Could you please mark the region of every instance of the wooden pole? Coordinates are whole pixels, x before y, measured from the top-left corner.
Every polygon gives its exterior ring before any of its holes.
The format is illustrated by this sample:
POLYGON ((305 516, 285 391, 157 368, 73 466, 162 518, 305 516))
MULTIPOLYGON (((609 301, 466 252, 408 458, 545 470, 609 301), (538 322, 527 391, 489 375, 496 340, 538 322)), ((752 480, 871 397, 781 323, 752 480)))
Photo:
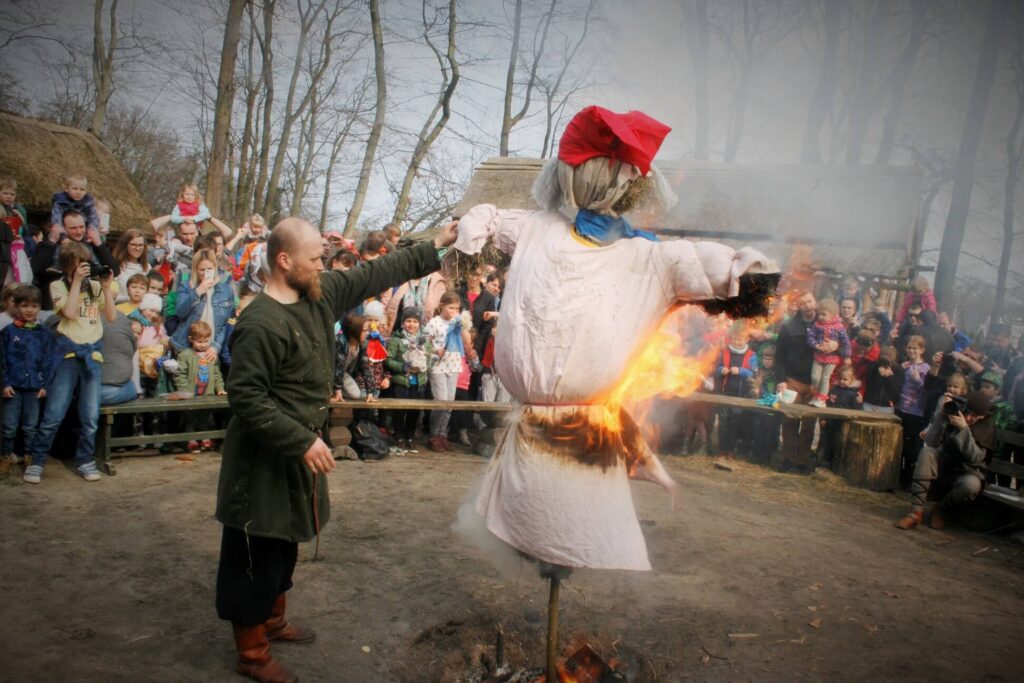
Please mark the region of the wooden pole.
POLYGON ((560 581, 557 576, 553 576, 549 579, 550 583, 548 610, 548 624, 546 670, 546 683, 557 683, 558 679, 556 664, 558 629, 558 604, 560 581))

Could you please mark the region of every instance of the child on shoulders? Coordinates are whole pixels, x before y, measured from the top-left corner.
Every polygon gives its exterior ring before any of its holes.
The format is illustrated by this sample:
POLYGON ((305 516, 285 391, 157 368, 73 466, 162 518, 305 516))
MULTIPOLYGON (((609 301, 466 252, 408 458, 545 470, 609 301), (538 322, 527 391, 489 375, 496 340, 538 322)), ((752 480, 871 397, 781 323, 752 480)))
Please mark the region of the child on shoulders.
POLYGON ((178 225, 186 221, 194 222, 201 233, 203 221, 211 219, 211 215, 209 210, 203 202, 203 198, 195 184, 187 183, 180 188, 176 203, 171 214, 170 221, 173 225, 178 225))
POLYGON ((85 220, 87 232, 91 230, 99 231, 100 225, 99 215, 96 209, 94 197, 88 193, 88 182, 85 176, 80 174, 72 174, 65 177, 63 191, 54 194, 52 198, 51 221, 52 225, 63 225, 64 214, 72 210, 81 213, 85 220))

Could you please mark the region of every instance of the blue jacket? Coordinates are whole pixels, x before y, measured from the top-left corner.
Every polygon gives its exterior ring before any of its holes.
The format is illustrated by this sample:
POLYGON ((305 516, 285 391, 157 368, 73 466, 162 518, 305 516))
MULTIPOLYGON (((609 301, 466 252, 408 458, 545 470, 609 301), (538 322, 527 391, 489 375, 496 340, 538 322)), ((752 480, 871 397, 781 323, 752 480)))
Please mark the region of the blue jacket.
POLYGON ((43 323, 36 323, 35 327, 29 328, 19 327, 16 321, 4 328, 0 334, 0 350, 3 354, 3 386, 26 391, 37 391, 48 386, 61 359, 57 347, 57 338, 53 331, 43 323))
POLYGON ((70 198, 67 193, 62 191, 54 194, 52 198, 51 222, 58 225, 62 225, 63 216, 68 211, 75 210, 83 214, 87 229, 92 228, 99 229, 100 225, 98 212, 95 207, 94 199, 91 194, 86 194, 81 200, 75 201, 70 198))
POLYGON ((226 323, 235 311, 234 293, 230 284, 230 273, 223 273, 221 278, 209 295, 196 296, 196 290, 192 288, 188 282, 182 282, 177 289, 174 315, 177 320, 177 326, 171 337, 171 343, 176 352, 189 348, 188 331, 190 326, 201 319, 206 302, 206 296, 212 296, 212 305, 214 320, 214 333, 212 341, 213 348, 219 352, 223 347, 226 330, 226 323))

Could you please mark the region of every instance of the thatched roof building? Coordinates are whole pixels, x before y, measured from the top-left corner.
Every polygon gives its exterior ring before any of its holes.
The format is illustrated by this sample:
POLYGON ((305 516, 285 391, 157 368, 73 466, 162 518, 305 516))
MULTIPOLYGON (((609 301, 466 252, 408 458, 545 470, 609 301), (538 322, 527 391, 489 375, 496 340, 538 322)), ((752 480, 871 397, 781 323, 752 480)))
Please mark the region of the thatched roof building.
POLYGON ((64 176, 70 172, 79 172, 87 176, 90 194, 111 204, 111 229, 119 231, 131 228, 149 229, 150 211, 141 195, 131 182, 120 163, 102 143, 90 134, 81 130, 33 119, 0 112, 0 139, 6 141, 0 147, 0 174, 13 176, 18 182, 17 201, 27 208, 30 221, 40 223, 49 219, 52 194, 61 190, 64 176))
MULTIPOLYGON (((795 243, 807 245, 800 253, 811 261, 802 265, 827 272, 896 278, 914 265, 914 230, 923 177, 918 169, 882 166, 748 166, 700 162, 675 163, 667 160, 658 166, 679 200, 664 216, 630 216, 636 225, 655 229, 662 235, 712 239, 752 245, 785 262, 795 243)), ((532 184, 543 164, 543 160, 523 158, 492 158, 478 165, 465 194, 453 213, 459 217, 477 203, 490 203, 502 208, 537 209, 531 195, 532 184)))

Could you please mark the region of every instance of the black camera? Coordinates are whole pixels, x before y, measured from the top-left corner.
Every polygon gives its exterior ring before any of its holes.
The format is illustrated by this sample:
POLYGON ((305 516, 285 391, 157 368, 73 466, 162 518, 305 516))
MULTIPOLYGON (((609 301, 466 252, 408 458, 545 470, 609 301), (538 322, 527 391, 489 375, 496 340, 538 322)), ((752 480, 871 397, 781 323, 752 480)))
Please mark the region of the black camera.
POLYGON ((94 263, 90 263, 90 278, 95 279, 108 279, 113 273, 112 269, 108 266, 94 263))
POLYGON ((949 401, 945 403, 943 410, 946 415, 956 415, 957 413, 961 413, 965 415, 968 413, 967 400, 963 397, 949 397, 949 401))

